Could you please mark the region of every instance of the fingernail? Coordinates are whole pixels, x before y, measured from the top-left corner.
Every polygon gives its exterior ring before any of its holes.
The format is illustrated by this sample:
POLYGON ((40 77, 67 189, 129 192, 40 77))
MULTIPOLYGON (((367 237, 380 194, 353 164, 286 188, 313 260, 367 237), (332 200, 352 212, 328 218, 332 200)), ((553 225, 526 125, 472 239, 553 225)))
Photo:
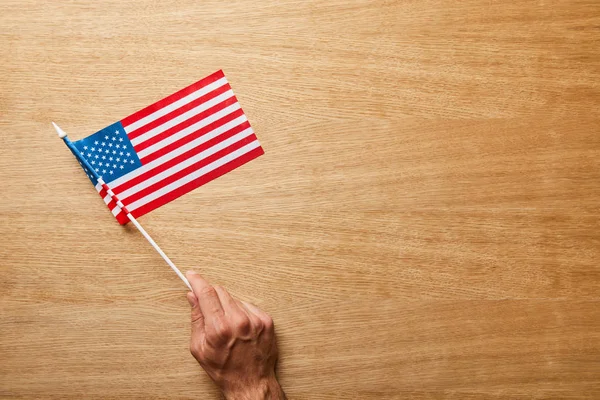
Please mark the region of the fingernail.
POLYGON ((186 271, 185 275, 187 276, 191 275, 195 275, 196 273, 196 272, 192 270, 187 270, 189 271, 186 271))

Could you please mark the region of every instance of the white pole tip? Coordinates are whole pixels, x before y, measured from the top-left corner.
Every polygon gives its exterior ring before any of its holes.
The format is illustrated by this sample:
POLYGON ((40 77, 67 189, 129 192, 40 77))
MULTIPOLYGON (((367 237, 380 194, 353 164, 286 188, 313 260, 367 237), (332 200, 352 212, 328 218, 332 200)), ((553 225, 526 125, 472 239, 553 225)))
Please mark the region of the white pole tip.
POLYGON ((52 122, 52 124, 57 132, 58 136, 62 139, 67 136, 66 132, 63 131, 56 123, 52 122))

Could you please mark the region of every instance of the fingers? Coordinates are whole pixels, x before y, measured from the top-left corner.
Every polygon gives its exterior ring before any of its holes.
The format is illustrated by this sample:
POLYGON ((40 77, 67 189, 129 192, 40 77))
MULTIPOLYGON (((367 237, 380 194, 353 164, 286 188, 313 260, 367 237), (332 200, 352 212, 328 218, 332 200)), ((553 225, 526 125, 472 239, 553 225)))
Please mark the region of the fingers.
POLYGON ((217 317, 223 316, 224 312, 218 295, 214 287, 213 287, 197 273, 193 271, 186 272, 186 276, 192 287, 195 295, 198 300, 199 307, 206 321, 217 317))
POLYGON ((203 326, 204 318, 204 317, 201 310, 200 309, 199 303, 197 298, 193 292, 188 292, 187 295, 187 299, 191 307, 191 322, 194 323, 201 322, 203 326))
POLYGON ((229 292, 220 286, 216 286, 215 288, 218 294, 224 309, 225 315, 233 331, 234 332, 242 337, 248 337, 253 331, 253 322, 241 304, 237 300, 233 298, 229 292))
POLYGON ((191 321, 192 331, 194 332, 196 331, 201 334, 203 333, 205 328, 204 321, 204 316, 200 308, 199 303, 197 298, 193 292, 187 292, 187 299, 191 307, 191 321))
POLYGON ((238 306, 236 302, 230 294, 223 288, 219 286, 214 286, 217 293, 225 314, 233 314, 237 313, 241 311, 238 306))
POLYGON ((245 336, 263 332, 269 336, 273 334, 274 329, 272 320, 270 316, 252 304, 234 299, 225 288, 211 285, 198 274, 193 271, 187 271, 186 276, 194 291, 186 295, 192 308, 192 329, 213 344, 219 344, 227 342, 234 335, 239 334, 245 336))
POLYGON ((240 301, 246 309, 257 317, 267 333, 273 333, 274 329, 274 324, 272 318, 268 314, 252 304, 244 301, 240 301))

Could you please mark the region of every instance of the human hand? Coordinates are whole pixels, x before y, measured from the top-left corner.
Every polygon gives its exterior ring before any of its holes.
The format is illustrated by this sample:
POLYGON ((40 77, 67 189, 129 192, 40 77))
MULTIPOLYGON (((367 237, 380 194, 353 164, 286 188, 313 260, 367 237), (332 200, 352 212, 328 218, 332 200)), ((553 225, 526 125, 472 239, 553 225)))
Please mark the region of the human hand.
POLYGON ((273 322, 270 316, 251 304, 235 299, 224 289, 218 286, 212 286, 198 274, 192 271, 187 271, 186 276, 194 291, 186 294, 191 307, 191 324, 192 330, 190 348, 192 354, 220 389, 227 400, 286 399, 277 379, 274 370, 278 355, 273 322))

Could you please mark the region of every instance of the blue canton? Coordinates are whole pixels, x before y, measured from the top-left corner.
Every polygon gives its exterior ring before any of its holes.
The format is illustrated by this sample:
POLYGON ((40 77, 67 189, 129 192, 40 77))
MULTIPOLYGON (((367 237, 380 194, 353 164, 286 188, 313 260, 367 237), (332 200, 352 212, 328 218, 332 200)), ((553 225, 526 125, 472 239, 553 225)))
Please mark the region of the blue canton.
MULTIPOLYGON (((80 154, 85 158, 106 183, 110 182, 142 166, 142 165, 129 139, 126 134, 121 122, 117 122, 84 139, 74 142, 75 147, 79 150, 80 154)), ((96 185, 96 180, 89 170, 82 165, 84 170, 94 185, 96 185)))

